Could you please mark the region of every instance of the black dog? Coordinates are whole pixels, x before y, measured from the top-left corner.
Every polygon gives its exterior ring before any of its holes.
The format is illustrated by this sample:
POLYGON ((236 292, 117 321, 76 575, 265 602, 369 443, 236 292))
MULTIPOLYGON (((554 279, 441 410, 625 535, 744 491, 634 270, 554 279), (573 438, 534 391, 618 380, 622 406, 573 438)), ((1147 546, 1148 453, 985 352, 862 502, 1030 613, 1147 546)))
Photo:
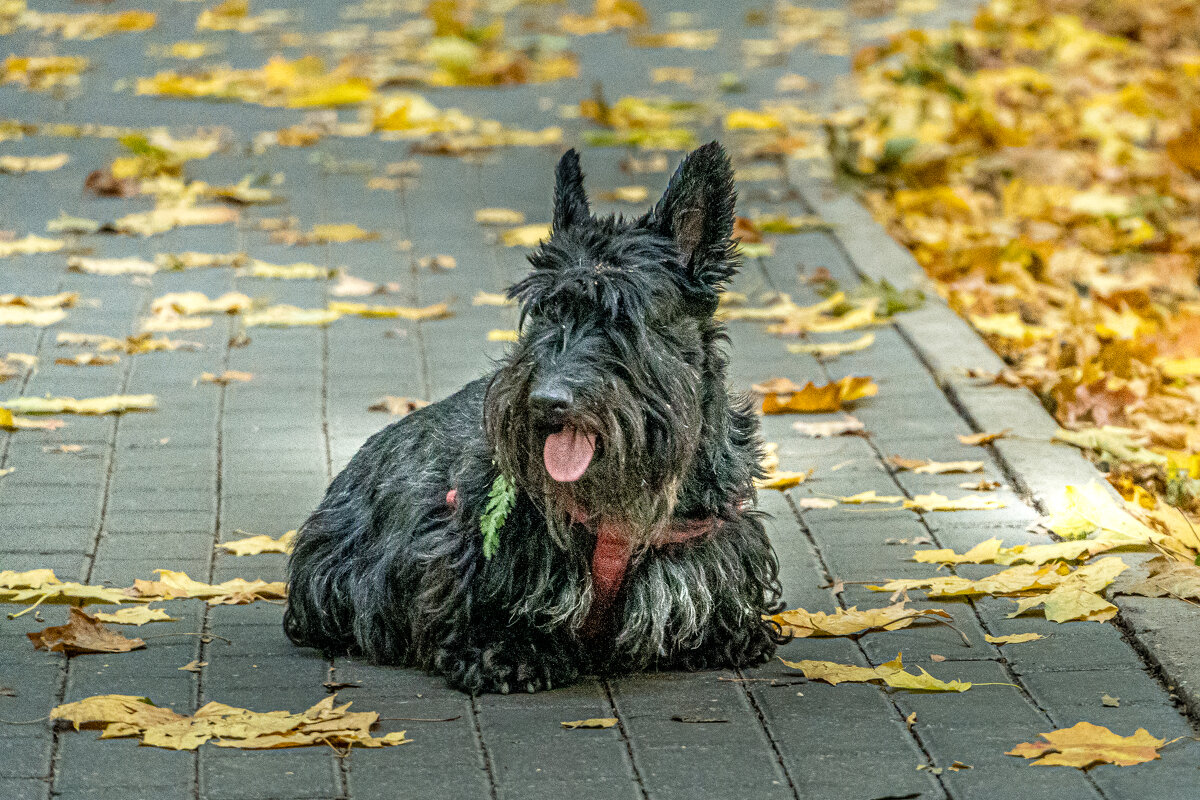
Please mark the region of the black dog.
POLYGON ((557 166, 552 235, 530 258, 534 270, 508 292, 521 306, 521 337, 497 371, 373 435, 332 484, 320 506, 301 528, 289 563, 290 595, 284 626, 293 642, 335 652, 357 652, 376 662, 414 665, 444 675, 450 684, 469 692, 543 689, 570 683, 581 673, 655 669, 736 667, 765 661, 781 640, 778 628, 761 616, 781 609, 777 559, 752 504, 762 455, 757 419, 745 398, 731 397, 726 385, 725 332, 714 318, 721 287, 736 271, 732 232, 735 197, 730 159, 715 141, 686 157, 654 210, 635 220, 591 217, 576 152, 568 151, 557 166))

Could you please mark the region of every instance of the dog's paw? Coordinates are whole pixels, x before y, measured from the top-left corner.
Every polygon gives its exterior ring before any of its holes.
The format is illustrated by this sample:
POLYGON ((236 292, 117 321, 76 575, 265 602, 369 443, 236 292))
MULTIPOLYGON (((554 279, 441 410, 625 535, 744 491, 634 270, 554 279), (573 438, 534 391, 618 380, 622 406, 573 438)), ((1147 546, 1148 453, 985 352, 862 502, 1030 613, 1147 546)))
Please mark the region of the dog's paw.
POLYGON ((560 655, 541 652, 531 646, 497 643, 487 647, 454 656, 447 655, 441 660, 442 671, 451 686, 471 694, 527 692, 532 693, 566 685, 577 680, 578 671, 569 661, 560 655))

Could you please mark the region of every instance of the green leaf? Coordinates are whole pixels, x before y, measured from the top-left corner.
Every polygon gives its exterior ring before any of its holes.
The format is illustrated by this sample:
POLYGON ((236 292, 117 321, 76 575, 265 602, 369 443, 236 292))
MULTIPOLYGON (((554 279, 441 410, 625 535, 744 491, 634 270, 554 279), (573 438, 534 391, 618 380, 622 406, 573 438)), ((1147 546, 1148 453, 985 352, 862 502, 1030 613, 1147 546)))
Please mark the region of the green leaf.
POLYGON ((851 298, 857 300, 876 298, 880 301, 880 307, 877 313, 881 316, 889 317, 899 312, 910 311, 919 307, 925 302, 925 295, 919 288, 909 288, 902 291, 896 288, 885 279, 876 282, 868 277, 863 277, 863 284, 851 293, 851 298))
POLYGON ((483 551, 485 559, 489 560, 497 552, 499 545, 499 531, 515 504, 516 496, 516 486, 501 473, 497 475, 490 490, 484 512, 480 521, 480 526, 483 537, 483 551))

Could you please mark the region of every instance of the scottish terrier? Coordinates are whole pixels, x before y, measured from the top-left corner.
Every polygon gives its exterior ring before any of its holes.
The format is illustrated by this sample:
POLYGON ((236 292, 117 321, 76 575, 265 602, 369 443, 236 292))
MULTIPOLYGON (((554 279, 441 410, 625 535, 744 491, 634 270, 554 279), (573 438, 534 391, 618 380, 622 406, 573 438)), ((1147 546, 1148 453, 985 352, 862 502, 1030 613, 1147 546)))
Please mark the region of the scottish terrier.
POLYGON ((520 306, 520 337, 496 371, 437 403, 416 411, 371 437, 332 484, 320 506, 301 527, 289 563, 290 589, 284 627, 293 642, 335 653, 353 652, 379 663, 416 666, 443 675, 452 686, 471 693, 532 691, 570 684, 580 675, 667 669, 738 667, 766 661, 782 640, 779 628, 764 617, 781 609, 777 559, 753 505, 762 452, 758 421, 747 397, 732 395, 726 385, 726 332, 715 317, 720 291, 738 268, 732 234, 735 197, 732 168, 723 148, 714 141, 686 157, 653 210, 634 220, 591 215, 576 151, 567 151, 557 166, 551 236, 529 258, 533 270, 507 292, 520 306))

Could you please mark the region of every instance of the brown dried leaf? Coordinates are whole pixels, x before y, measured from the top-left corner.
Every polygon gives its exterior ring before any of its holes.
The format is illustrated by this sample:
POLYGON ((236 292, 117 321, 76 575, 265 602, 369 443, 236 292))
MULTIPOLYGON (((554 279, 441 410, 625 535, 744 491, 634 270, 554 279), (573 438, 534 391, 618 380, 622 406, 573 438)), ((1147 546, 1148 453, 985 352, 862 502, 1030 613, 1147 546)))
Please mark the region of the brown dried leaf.
POLYGON ((142 639, 126 637, 105 627, 100 621, 77 608, 71 607, 69 611, 69 622, 64 625, 49 627, 41 631, 26 634, 37 648, 57 652, 62 652, 68 656, 90 653, 120 653, 146 647, 142 639))

